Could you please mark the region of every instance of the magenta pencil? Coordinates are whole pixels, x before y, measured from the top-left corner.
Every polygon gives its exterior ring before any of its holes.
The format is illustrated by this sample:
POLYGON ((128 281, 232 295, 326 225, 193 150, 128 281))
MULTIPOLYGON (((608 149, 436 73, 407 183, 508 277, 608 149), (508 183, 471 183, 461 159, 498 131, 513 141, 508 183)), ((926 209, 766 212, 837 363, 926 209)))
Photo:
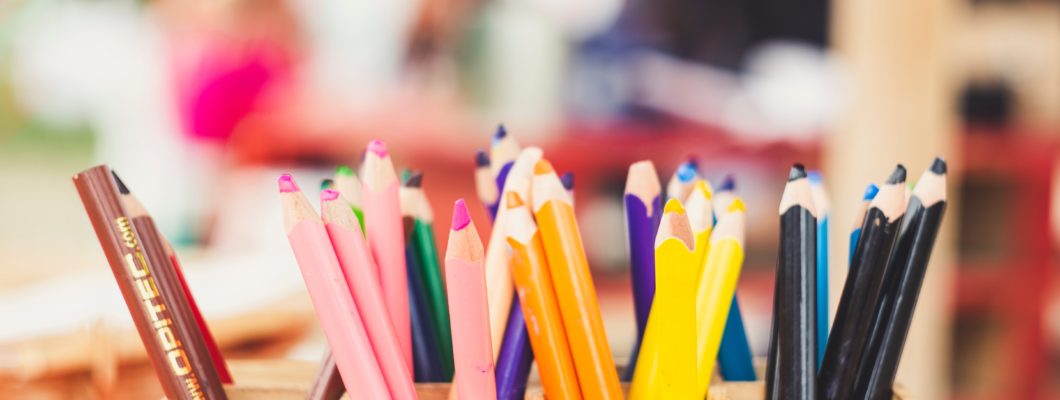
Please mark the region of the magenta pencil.
POLYGON ((411 377, 412 365, 412 344, 404 240, 398 191, 399 182, 385 144, 379 140, 374 140, 368 145, 362 170, 362 199, 364 206, 364 220, 367 231, 368 244, 376 264, 385 303, 411 377))
POLYGON ((483 245, 471 220, 464 200, 460 199, 455 204, 451 229, 445 259, 448 297, 453 337, 456 391, 460 400, 481 399, 496 400, 496 389, 494 365, 487 299, 483 245))
POLYGON ((356 217, 349 202, 336 191, 328 189, 320 193, 321 209, 326 229, 349 288, 362 317, 369 340, 392 397, 399 399, 415 399, 416 393, 409 366, 405 364, 402 351, 392 324, 388 316, 381 289, 374 275, 374 263, 356 217))
POLYGON ((292 249, 301 271, 313 305, 335 359, 341 377, 348 392, 362 394, 364 398, 385 399, 390 397, 360 316, 322 221, 302 193, 290 175, 284 174, 278 180, 285 227, 292 249))

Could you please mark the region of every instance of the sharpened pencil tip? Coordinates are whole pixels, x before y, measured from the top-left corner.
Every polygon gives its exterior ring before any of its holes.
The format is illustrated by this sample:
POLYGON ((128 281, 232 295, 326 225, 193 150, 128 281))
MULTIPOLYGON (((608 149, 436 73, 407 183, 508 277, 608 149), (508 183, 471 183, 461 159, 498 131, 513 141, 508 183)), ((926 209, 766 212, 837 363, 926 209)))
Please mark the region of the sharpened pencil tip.
POLYGON ((788 181, 792 181, 808 177, 804 166, 799 163, 795 163, 791 168, 789 172, 789 176, 788 181))
POLYGON ((822 176, 819 170, 812 170, 807 173, 807 177, 810 183, 813 184, 818 184, 822 183, 822 176))
POLYGON ((452 220, 451 229, 455 231, 460 231, 467 227, 471 221, 469 212, 465 202, 462 198, 455 201, 452 220))
POLYGON ((521 196, 515 191, 512 191, 508 193, 506 200, 506 207, 510 209, 513 208, 519 207, 525 204, 525 203, 521 196))
POLYGON ((490 159, 487 153, 483 150, 477 150, 475 156, 475 162, 477 167, 490 167, 490 159))
POLYGON ((726 212, 746 212, 746 207, 744 203, 741 198, 736 197, 730 204, 726 212))
POLYGON ((125 195, 130 194, 130 191, 115 171, 111 170, 112 175, 120 193, 120 194, 125 195))
POLYGON ((733 174, 728 174, 724 176, 721 184, 718 188, 718 191, 733 191, 735 188, 735 182, 733 174))
POLYGON ((683 214, 685 213, 685 209, 679 200, 675 199, 671 199, 666 202, 664 209, 664 213, 678 213, 683 214))
POLYGON ((713 191, 708 181, 704 180, 700 180, 695 183, 693 190, 702 193, 702 196, 709 200, 713 198, 713 191))
POLYGON ((388 153, 387 147, 383 141, 376 139, 370 142, 367 147, 367 151, 376 154, 378 157, 383 158, 387 157, 388 153))
POLYGON ((542 175, 547 174, 554 173, 554 169, 551 163, 548 160, 542 159, 535 164, 534 169, 534 175, 542 175))
POLYGON ((697 174, 697 167, 695 162, 690 160, 681 164, 678 168, 676 173, 678 180, 682 183, 688 183, 694 180, 697 174))
POLYGON ((888 184, 897 184, 905 182, 906 178, 907 172, 905 168, 902 164, 898 164, 894 170, 885 183, 888 184))
POLYGON ((278 184, 280 192, 283 193, 296 192, 301 191, 299 187, 296 183, 291 175, 285 173, 280 176, 278 180, 278 184))
POLYGON ((321 190, 332 189, 334 188, 334 180, 332 179, 323 179, 321 182, 320 188, 321 190))
POLYGON ((870 183, 866 188, 863 197, 863 201, 868 201, 874 199, 878 192, 879 188, 876 184, 870 183))
POLYGON ((343 165, 341 165, 336 168, 335 173, 336 175, 340 176, 349 177, 354 176, 354 171, 349 166, 343 165))
POLYGON ((560 177, 561 183, 565 190, 569 191, 573 189, 574 185, 574 175, 572 171, 567 171, 560 177))
POLYGON ((930 169, 933 173, 941 175, 947 173, 947 163, 940 157, 936 157, 931 165, 930 169))
POLYGON ((320 194, 320 199, 322 202, 327 201, 331 201, 336 200, 339 196, 339 192, 335 190, 329 189, 324 189, 320 194))
POLYGON ((495 132, 493 137, 493 141, 496 142, 501 140, 505 138, 508 134, 504 125, 505 124, 499 124, 495 132))
POLYGON ((405 184, 406 187, 415 188, 420 188, 422 185, 423 174, 422 171, 411 170, 405 184))

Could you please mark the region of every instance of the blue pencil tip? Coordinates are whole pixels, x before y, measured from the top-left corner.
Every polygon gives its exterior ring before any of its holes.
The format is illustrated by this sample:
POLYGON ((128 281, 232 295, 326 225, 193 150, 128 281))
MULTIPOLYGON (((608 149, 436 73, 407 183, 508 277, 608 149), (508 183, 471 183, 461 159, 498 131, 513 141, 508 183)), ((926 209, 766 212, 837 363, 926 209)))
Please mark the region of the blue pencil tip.
POLYGON ((868 201, 874 199, 878 192, 879 188, 876 184, 870 183, 866 188, 863 196, 863 200, 868 201))
POLYGON ((822 177, 820 171, 816 170, 812 170, 808 172, 807 176, 810 183, 815 184, 820 184, 822 181, 822 177))
POLYGON ((726 174, 723 179, 722 182, 718 188, 718 191, 733 191, 735 188, 735 182, 733 174, 726 174))
POLYGON ((686 161, 679 166, 676 173, 678 178, 680 182, 684 183, 688 183, 695 179, 697 172, 697 168, 695 163, 691 161, 686 161))

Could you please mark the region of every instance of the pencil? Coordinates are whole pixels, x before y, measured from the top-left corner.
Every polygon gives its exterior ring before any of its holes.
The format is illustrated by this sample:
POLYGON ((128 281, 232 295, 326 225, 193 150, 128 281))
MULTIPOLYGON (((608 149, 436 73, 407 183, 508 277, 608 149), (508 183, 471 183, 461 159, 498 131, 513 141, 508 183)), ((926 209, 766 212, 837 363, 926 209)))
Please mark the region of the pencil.
MULTIPOLYGON (((448 382, 449 378, 443 379, 446 374, 442 364, 442 358, 438 342, 438 334, 434 328, 426 295, 426 290, 423 277, 421 276, 419 262, 411 245, 406 245, 406 252, 411 329, 413 342, 414 380, 418 382, 448 382)), ((406 216, 405 228, 410 242, 414 227, 414 219, 406 216)))
POLYGON ((557 296, 581 389, 585 397, 596 399, 622 398, 622 393, 604 328, 582 241, 570 202, 550 163, 544 159, 535 164, 531 197, 557 296))
POLYGON ((847 278, 837 310, 834 328, 817 379, 819 398, 829 400, 852 398, 854 382, 872 324, 872 313, 865 310, 875 310, 887 262, 905 212, 906 205, 904 200, 906 169, 898 164, 867 210, 862 227, 863 239, 855 251, 851 268, 847 278))
POLYGON ((399 184, 392 161, 385 144, 379 140, 373 140, 368 146, 362 171, 362 199, 364 203, 364 217, 369 246, 376 265, 385 303, 407 365, 411 370, 412 364, 411 331, 408 299, 406 264, 398 189, 399 184))
POLYGON ((693 189, 686 198, 685 208, 692 231, 694 240, 694 248, 696 263, 697 277, 703 266, 703 262, 706 258, 710 245, 711 232, 714 225, 714 212, 712 206, 713 191, 708 181, 698 178, 693 185, 693 189))
POLYGON ((335 185, 334 180, 330 178, 326 178, 326 179, 321 180, 320 190, 331 189, 335 189, 335 185))
POLYGON ((946 208, 946 182, 947 164, 940 158, 936 158, 929 169, 922 174, 913 191, 893 250, 885 274, 880 303, 875 312, 876 316, 867 353, 863 357, 858 373, 855 395, 867 399, 882 399, 891 397, 896 373, 930 257, 946 208))
POLYGON ((866 188, 854 219, 855 222, 850 235, 849 252, 849 259, 852 261, 855 250, 860 238, 861 232, 861 228, 865 219, 868 207, 870 203, 875 197, 879 190, 878 186, 876 184, 870 183, 866 188))
POLYGON ((346 199, 334 190, 325 190, 320 197, 320 206, 322 211, 324 224, 338 261, 345 281, 359 311, 375 357, 391 395, 396 398, 403 398, 415 393, 412 376, 411 365, 406 365, 402 351, 386 308, 383 294, 375 274, 376 270, 366 241, 350 205, 346 199))
POLYGON ((343 165, 336 168, 333 179, 331 179, 332 187, 322 187, 322 189, 335 189, 342 195, 351 206, 360 226, 361 231, 364 232, 365 228, 364 220, 363 203, 361 192, 362 190, 362 183, 353 170, 347 166, 343 165))
MULTIPOLYGON (((739 303, 738 297, 734 292, 718 353, 718 369, 725 381, 755 381, 757 377, 753 362, 753 357, 743 320, 739 303)), ((715 211, 715 224, 722 217, 735 198, 735 180, 733 175, 727 173, 713 195, 713 207, 715 211)))
POLYGON ((655 168, 651 160, 643 160, 632 164, 629 169, 625 189, 624 202, 632 288, 637 331, 629 363, 624 371, 623 380, 628 381, 632 378, 636 367, 640 344, 647 326, 655 290, 654 238, 658 228, 663 208, 661 196, 661 185, 655 168))
POLYGON ((310 387, 307 397, 308 400, 339 400, 345 392, 342 381, 333 357, 332 353, 328 350, 318 369, 313 382, 310 387))
MULTIPOLYGON (((166 396, 175 399, 205 399, 203 385, 208 385, 202 370, 191 363, 187 355, 187 342, 178 340, 179 332, 172 326, 173 314, 168 300, 160 296, 152 269, 138 234, 126 213, 110 170, 104 165, 99 165, 77 173, 72 179, 105 255, 110 265, 118 286, 166 396)), ((222 391, 217 398, 226 398, 222 391)))
POLYGON ((336 254, 322 220, 311 207, 290 175, 284 174, 278 179, 285 229, 318 317, 347 391, 351 393, 358 393, 371 398, 390 398, 384 378, 375 357, 365 356, 374 352, 361 317, 336 254))
POLYGON ((830 327, 829 314, 830 307, 829 296, 828 228, 829 224, 830 205, 827 193, 819 171, 809 171, 808 176, 812 196, 817 215, 817 246, 816 253, 817 257, 816 286, 817 297, 816 302, 817 324, 816 328, 817 344, 817 354, 816 365, 820 366, 828 340, 830 327))
POLYGON ((816 325, 815 285, 816 259, 816 215, 804 166, 796 163, 791 169, 780 203, 780 250, 777 269, 777 282, 778 290, 775 294, 774 325, 774 340, 770 363, 772 368, 767 369, 766 399, 809 400, 816 396, 815 388, 816 340, 814 333, 816 325))
MULTIPOLYGON (((515 161, 521 150, 519 145, 513 136, 509 135, 503 124, 499 125, 496 130, 492 138, 489 157, 490 161, 490 175, 494 182, 498 193, 503 192, 506 179, 515 161)), ((492 202, 487 204, 491 216, 495 217, 499 208, 500 196, 492 202)))
POLYGON ((445 290, 433 226, 434 216, 430 204, 422 188, 423 174, 418 172, 412 175, 406 184, 408 191, 412 198, 410 205, 414 219, 414 232, 412 238, 412 242, 419 267, 424 282, 434 330, 437 334, 437 340, 439 347, 444 375, 442 379, 447 381, 452 379, 453 369, 451 329, 445 290))
POLYGON ((528 206, 518 193, 512 192, 507 197, 505 206, 511 216, 507 225, 507 241, 513 253, 512 265, 513 277, 523 312, 527 321, 531 321, 527 328, 534 355, 537 361, 540 378, 546 394, 552 398, 576 400, 582 398, 555 291, 537 225, 528 206))
POLYGON ((742 201, 737 198, 731 202, 727 211, 720 219, 710 238, 710 249, 706 259, 702 261, 703 271, 699 275, 696 293, 696 325, 700 330, 697 336, 697 359, 696 398, 706 398, 724 332, 724 328, 730 314, 730 309, 741 270, 744 254, 743 248, 745 221, 745 207, 742 201))
POLYGON ((648 327, 640 351, 638 368, 635 372, 630 392, 630 399, 691 399, 695 397, 696 385, 696 327, 696 278, 699 267, 692 230, 685 211, 677 199, 670 199, 666 204, 656 240, 656 292, 648 327))
POLYGON ((490 171, 490 162, 489 155, 483 150, 477 150, 475 156, 475 162, 476 166, 474 174, 474 178, 477 195, 479 199, 488 212, 491 218, 496 219, 496 209, 491 207, 495 204, 497 204, 500 190, 497 186, 490 171))
POLYGON ((696 180, 700 178, 698 170, 698 162, 692 157, 680 164, 667 184, 666 191, 667 199, 677 199, 683 202, 686 200, 693 187, 696 180))
POLYGON ((450 318, 452 322, 455 370, 454 384, 460 399, 496 399, 493 352, 490 346, 489 312, 487 302, 483 247, 464 202, 461 198, 455 205, 445 259, 450 318))
POLYGON ((574 183, 575 185, 574 175, 572 171, 568 171, 560 175, 561 184, 566 191, 568 196, 571 200, 572 207, 574 204, 574 183))
MULTIPOLYGON (((145 248, 161 246, 169 263, 170 268, 165 268, 157 274, 156 282, 163 298, 174 299, 175 316, 179 315, 194 320, 194 326, 189 322, 175 322, 178 329, 188 329, 188 334, 195 345, 189 347, 189 358, 193 363, 202 361, 197 358, 203 358, 202 350, 207 351, 220 383, 232 383, 232 378, 222 354, 195 300, 183 274, 181 266, 173 248, 157 228, 152 218, 138 199, 129 189, 116 173, 112 170, 112 174, 122 199, 124 207, 133 223, 134 228, 145 232, 142 242, 145 248), (169 279, 175 279, 176 285, 165 281, 169 279), (197 342, 201 335, 201 344, 197 342), (194 330, 199 331, 195 335, 194 330)), ((159 265, 167 266, 160 261, 159 265)))

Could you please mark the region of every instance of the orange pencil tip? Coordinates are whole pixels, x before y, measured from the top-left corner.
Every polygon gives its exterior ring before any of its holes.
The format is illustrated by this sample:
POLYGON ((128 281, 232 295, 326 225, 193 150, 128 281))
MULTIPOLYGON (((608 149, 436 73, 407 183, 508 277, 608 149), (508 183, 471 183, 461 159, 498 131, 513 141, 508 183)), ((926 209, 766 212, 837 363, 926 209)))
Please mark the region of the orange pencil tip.
POLYGON ((540 175, 545 174, 554 173, 554 169, 551 163, 548 160, 542 159, 535 164, 534 171, 535 175, 540 175))
POLYGON ((506 205, 508 209, 519 207, 525 204, 524 200, 523 200, 519 194, 513 191, 508 193, 506 205))

